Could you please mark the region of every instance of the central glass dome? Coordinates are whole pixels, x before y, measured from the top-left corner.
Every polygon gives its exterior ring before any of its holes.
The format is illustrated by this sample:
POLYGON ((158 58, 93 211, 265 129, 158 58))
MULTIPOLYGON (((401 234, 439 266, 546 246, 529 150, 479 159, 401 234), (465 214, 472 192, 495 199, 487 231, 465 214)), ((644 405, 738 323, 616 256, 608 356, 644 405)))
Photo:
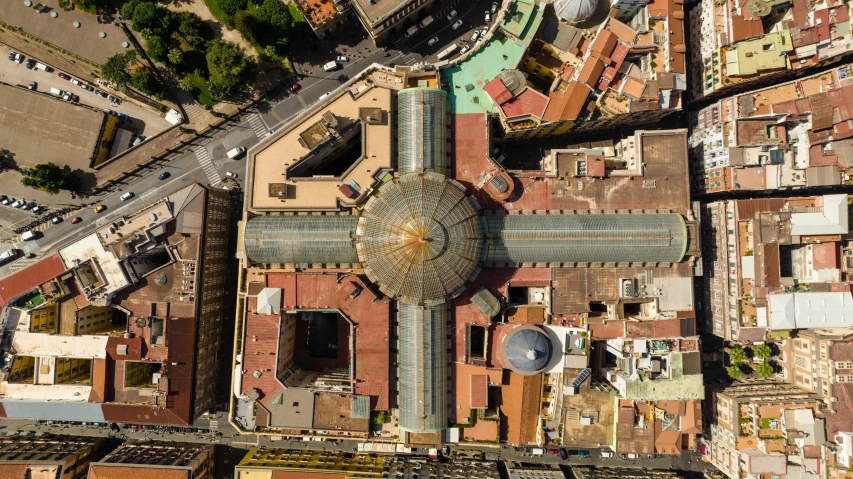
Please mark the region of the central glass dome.
POLYGON ((366 204, 359 219, 356 234, 356 246, 359 258, 367 275, 386 295, 403 303, 428 306, 440 304, 462 292, 467 284, 477 276, 483 250, 483 225, 478 212, 479 206, 473 198, 467 197, 463 185, 441 174, 426 172, 406 174, 382 186, 366 204))

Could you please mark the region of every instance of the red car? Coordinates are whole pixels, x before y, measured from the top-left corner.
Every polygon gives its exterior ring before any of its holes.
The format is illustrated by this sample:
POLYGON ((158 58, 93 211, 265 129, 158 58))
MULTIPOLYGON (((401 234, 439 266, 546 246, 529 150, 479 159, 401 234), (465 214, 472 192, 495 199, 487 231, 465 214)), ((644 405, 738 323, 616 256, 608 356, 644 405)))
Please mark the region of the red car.
POLYGON ((294 83, 290 88, 290 90, 292 93, 298 91, 301 87, 298 83, 294 83))
POLYGON ((71 225, 72 224, 76 224, 82 221, 83 220, 79 217, 75 217, 70 220, 71 225))
POLYGON ((553 455, 554 455, 558 454, 558 450, 556 449, 548 449, 548 454, 553 455))
POLYGON ((62 72, 58 72, 58 76, 63 79, 68 80, 72 79, 71 78, 70 76, 62 72))

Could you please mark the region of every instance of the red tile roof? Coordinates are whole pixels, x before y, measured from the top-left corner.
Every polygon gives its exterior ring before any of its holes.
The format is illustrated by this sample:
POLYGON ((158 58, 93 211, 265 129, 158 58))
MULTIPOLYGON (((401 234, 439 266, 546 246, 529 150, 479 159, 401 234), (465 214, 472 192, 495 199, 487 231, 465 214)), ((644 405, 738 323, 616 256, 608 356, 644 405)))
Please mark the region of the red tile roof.
POLYGON ((764 32, 761 19, 759 18, 753 18, 747 19, 740 15, 732 15, 731 21, 732 27, 732 43, 764 35, 764 32))
MULTIPOLYGON (((254 388, 260 395, 260 401, 263 405, 268 401, 284 386, 276 379, 278 342, 280 327, 280 316, 274 315, 254 314, 248 306, 244 326, 242 369, 246 372, 242 375, 241 384, 241 394, 245 395, 254 388), (255 377, 256 370, 260 372, 260 377, 255 377)), ((256 298, 249 298, 249 301, 256 301, 256 298)))
POLYGON ((544 119, 550 121, 573 120, 578 118, 590 94, 590 89, 586 86, 576 81, 571 81, 564 92, 559 92, 555 91, 550 93, 550 101, 544 113, 544 119))
POLYGON ((617 44, 618 38, 615 33, 609 30, 602 30, 596 37, 591 46, 592 51, 600 53, 605 56, 609 57, 612 53, 617 44))
POLYGON ((812 244, 812 249, 814 269, 833 269, 839 267, 838 243, 832 242, 828 242, 826 243, 820 243, 812 244))
POLYGON ((538 118, 542 117, 549 101, 548 97, 537 91, 526 87, 523 91, 513 98, 501 104, 501 108, 507 118, 512 118, 526 115, 530 115, 538 118))
POLYGON ((500 78, 496 78, 486 84, 483 89, 490 97, 496 105, 500 105, 512 99, 512 94, 506 87, 500 78))
POLYGON ((483 409, 488 407, 488 376, 484 375, 471 375, 471 384, 470 388, 471 397, 470 402, 472 408, 483 409))
POLYGON ((0 281, 0 308, 5 307, 6 303, 18 296, 64 273, 66 269, 58 253, 55 253, 1 280, 0 281))

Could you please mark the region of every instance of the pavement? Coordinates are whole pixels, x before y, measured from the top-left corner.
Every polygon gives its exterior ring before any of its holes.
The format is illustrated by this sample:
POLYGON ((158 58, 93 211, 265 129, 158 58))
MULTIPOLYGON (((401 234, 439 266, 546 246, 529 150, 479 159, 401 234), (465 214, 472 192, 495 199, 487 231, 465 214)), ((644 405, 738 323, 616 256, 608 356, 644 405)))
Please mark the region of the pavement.
MULTIPOLYGON (((116 106, 108 100, 82 88, 58 77, 59 69, 49 73, 36 69, 28 70, 25 66, 26 60, 33 57, 26 57, 21 65, 8 59, 10 48, 3 46, 0 51, 0 80, 13 85, 28 86, 32 80, 37 82, 37 91, 48 93, 52 87, 72 92, 80 97, 79 103, 99 109, 108 109, 128 115, 131 119, 129 126, 139 134, 146 136, 152 136, 166 129, 171 126, 159 112, 139 106, 127 100, 116 106)), ((112 95, 113 92, 94 83, 85 82, 112 95)), ((50 65, 49 60, 36 58, 35 61, 50 65)), ((127 127, 128 123, 123 123, 123 127, 127 127)))

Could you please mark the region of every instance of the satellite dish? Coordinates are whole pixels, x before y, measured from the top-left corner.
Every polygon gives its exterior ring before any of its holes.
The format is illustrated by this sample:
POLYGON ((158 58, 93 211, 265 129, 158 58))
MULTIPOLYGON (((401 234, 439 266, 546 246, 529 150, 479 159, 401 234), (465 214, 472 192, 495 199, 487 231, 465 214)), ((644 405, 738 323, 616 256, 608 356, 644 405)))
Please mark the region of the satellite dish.
POLYGON ((148 319, 144 317, 139 317, 141 318, 137 318, 135 323, 137 327, 142 328, 146 327, 148 324, 148 319))

